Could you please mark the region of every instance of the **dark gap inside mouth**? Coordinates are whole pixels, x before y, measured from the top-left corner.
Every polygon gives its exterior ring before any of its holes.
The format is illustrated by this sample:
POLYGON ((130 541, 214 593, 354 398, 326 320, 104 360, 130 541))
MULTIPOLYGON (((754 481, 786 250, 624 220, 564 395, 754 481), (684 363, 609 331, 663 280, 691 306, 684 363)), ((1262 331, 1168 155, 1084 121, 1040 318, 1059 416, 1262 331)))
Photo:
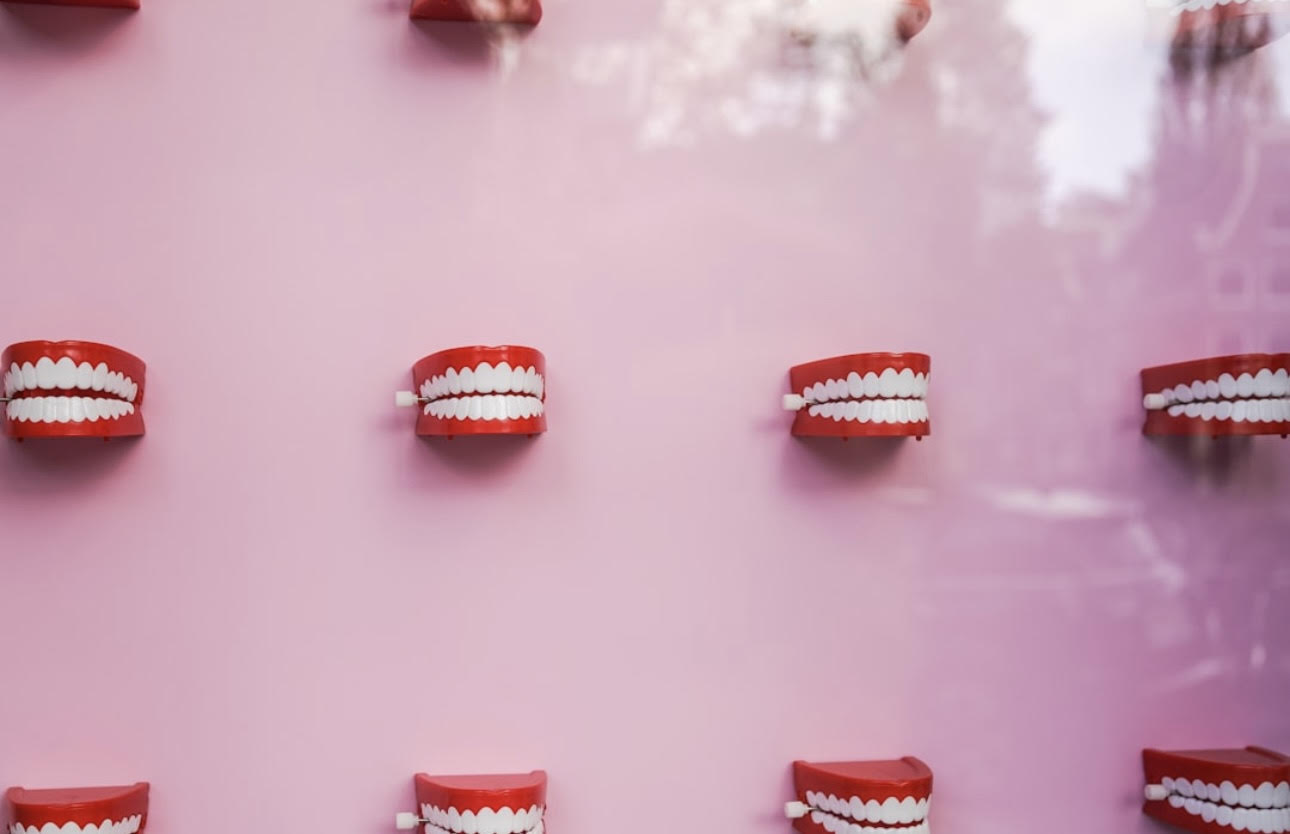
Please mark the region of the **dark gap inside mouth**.
POLYGON ((29 399, 39 397, 75 397, 85 399, 101 399, 114 400, 122 402, 132 402, 125 398, 106 391, 97 391, 81 389, 29 389, 19 392, 15 392, 9 396, 9 400, 29 399))

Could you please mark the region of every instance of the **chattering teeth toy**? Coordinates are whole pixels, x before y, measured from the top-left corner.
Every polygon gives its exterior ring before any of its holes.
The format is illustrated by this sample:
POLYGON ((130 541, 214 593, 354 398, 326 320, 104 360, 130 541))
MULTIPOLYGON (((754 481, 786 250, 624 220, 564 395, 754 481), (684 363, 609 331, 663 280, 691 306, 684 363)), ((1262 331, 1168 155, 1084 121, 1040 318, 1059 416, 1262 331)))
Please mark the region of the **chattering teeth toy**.
POLYGON ((926 399, 930 374, 930 356, 919 353, 864 353, 836 357, 795 366, 790 371, 791 393, 783 397, 783 409, 797 413, 791 431, 794 436, 851 437, 912 436, 919 439, 931 433, 926 399))
POLYGON ((4 431, 8 436, 20 439, 39 437, 120 437, 142 435, 145 430, 141 411, 144 395, 145 363, 138 357, 110 345, 81 341, 29 341, 10 345, 0 356, 0 366, 4 372, 4 431))
POLYGON ((1146 435, 1287 435, 1290 431, 1290 354, 1248 354, 1219 357, 1148 368, 1141 371, 1143 403, 1147 413, 1143 430, 1146 435))
POLYGON ((422 358, 413 367, 414 391, 398 391, 395 396, 395 405, 420 408, 415 433, 426 436, 491 435, 534 435, 546 431, 545 402, 545 359, 540 351, 527 347, 505 345, 493 347, 475 346, 444 350, 422 358))
POLYGON ((1290 16, 1290 0, 1155 0, 1153 5, 1166 7, 1175 18, 1171 47, 1171 56, 1175 66, 1184 70, 1211 67, 1242 56, 1266 45, 1287 32, 1287 20, 1290 16))
POLYGON ((448 21, 536 25, 541 20, 543 11, 540 0, 413 0, 410 15, 414 19, 424 19, 448 21))
POLYGON ((16 787, 8 790, 5 803, 6 819, 9 834, 49 834, 51 830, 64 834, 137 834, 146 828, 149 796, 149 783, 141 782, 130 786, 32 790, 16 787))
POLYGON ((1246 831, 1279 834, 1290 831, 1290 757, 1271 750, 1252 746, 1241 749, 1178 751, 1143 750, 1145 783, 1143 812, 1150 817, 1197 834, 1229 834, 1246 831))
POLYGON ((525 774, 442 776, 418 774, 414 777, 415 792, 420 814, 406 812, 396 815, 396 829, 412 830, 424 824, 426 834, 543 834, 547 778, 543 770, 525 774))
POLYGON ((793 778, 797 799, 785 804, 785 813, 800 834, 930 834, 928 817, 932 786, 932 772, 926 764, 912 756, 897 760, 821 763, 793 762, 793 778))

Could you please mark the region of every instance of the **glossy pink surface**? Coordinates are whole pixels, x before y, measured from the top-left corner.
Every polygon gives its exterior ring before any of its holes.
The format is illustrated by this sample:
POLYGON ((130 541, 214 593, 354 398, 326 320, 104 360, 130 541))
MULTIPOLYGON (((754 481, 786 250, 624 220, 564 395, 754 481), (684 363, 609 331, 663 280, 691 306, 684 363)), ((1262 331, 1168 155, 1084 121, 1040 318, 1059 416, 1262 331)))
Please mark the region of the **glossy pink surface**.
POLYGON ((1290 444, 1271 437, 1198 447, 1143 439, 1137 372, 1146 366, 1232 352, 1285 350, 1290 339, 1289 39, 1214 77, 1176 83, 1142 7, 1119 0, 939 0, 897 78, 879 87, 810 67, 745 25, 734 0, 550 0, 543 25, 522 39, 492 42, 473 27, 410 24, 405 1, 165 0, 132 14, 0 5, 1 340, 83 338, 125 345, 148 360, 148 437, 134 443, 0 443, 0 619, 6 674, 0 693, 0 785, 154 783, 149 831, 218 834, 235 818, 251 831, 381 833, 411 802, 411 773, 549 771, 552 832, 785 831, 790 761, 920 756, 935 771, 934 829, 956 834, 1140 832, 1141 747, 1290 746, 1290 444), (390 397, 428 346, 502 341, 540 345, 548 359, 551 432, 535 440, 422 441, 390 397), (922 443, 793 440, 779 403, 792 363, 895 345, 931 353, 934 436, 922 443))

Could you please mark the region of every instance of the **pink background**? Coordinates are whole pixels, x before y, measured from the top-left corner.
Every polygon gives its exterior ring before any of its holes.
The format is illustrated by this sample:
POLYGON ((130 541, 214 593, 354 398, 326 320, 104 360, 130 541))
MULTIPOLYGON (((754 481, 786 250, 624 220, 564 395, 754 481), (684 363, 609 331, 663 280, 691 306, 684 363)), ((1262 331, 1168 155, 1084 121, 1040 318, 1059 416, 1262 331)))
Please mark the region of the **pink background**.
POLYGON ((151 0, 138 15, 4 5, 0 10, 0 337, 108 340, 148 361, 147 437, 138 443, 0 443, 4 676, 0 694, 0 786, 153 781, 151 832, 390 832, 393 812, 411 808, 412 772, 550 771, 549 829, 562 833, 688 831, 782 832, 790 760, 920 755, 935 769, 934 829, 959 834, 1153 832, 1138 810, 1141 746, 1290 745, 1290 444, 1271 438, 1196 447, 1143 439, 1136 373, 1142 366, 1237 350, 1288 349, 1290 329, 1290 40, 1192 86, 1173 80, 1143 8, 1122 0, 941 0, 894 82, 872 87, 761 50, 732 0, 548 0, 546 21, 528 38, 490 41, 473 28, 409 24, 403 0, 151 0), (422 354, 478 341, 535 344, 548 356, 550 433, 534 441, 421 442, 390 398, 422 354), (921 350, 933 355, 933 436, 924 442, 795 442, 777 405, 790 364, 857 350, 921 350))

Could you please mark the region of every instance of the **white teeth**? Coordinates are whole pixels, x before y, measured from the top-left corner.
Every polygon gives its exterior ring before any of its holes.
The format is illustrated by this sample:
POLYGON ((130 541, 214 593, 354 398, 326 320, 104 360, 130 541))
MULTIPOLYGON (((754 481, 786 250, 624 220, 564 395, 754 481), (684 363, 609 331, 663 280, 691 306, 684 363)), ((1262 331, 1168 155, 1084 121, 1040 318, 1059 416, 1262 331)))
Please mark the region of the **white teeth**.
POLYGON ((897 390, 897 396, 906 397, 914 396, 916 392, 916 382, 915 375, 912 369, 908 368, 903 368, 898 375, 897 390))
POLYGON ((870 799, 865 803, 866 815, 866 820, 875 823, 882 821, 883 811, 882 804, 875 799, 870 799))
POLYGON ((1200 403, 1192 402, 1186 405, 1184 409, 1184 414, 1190 418, 1195 418, 1201 416, 1202 407, 1200 403))
POLYGON ((881 384, 878 375, 871 371, 866 373, 863 379, 864 387, 864 396, 872 398, 879 395, 881 388, 881 384))
POLYGON ((1275 786, 1273 797, 1273 803, 1275 807, 1285 807, 1290 806, 1290 783, 1284 781, 1275 786))
POLYGON ((106 386, 109 370, 108 366, 101 362, 94 368, 91 380, 91 389, 97 391, 104 391, 106 386))
POLYGON ((899 822, 904 823, 910 823, 916 820, 917 806, 917 801, 913 797, 907 796, 901 802, 899 822))
POLYGON ((77 365, 70 357, 62 357, 55 363, 54 372, 54 377, 55 387, 59 389, 70 389, 76 387, 77 371, 77 365))
POLYGON ((1231 419, 1235 422, 1241 422, 1245 421, 1247 414, 1246 401, 1242 400, 1234 402, 1232 415, 1231 419))
POLYGON ((37 382, 37 376, 35 368, 30 362, 26 362, 21 366, 23 384, 24 390, 32 390, 38 387, 37 382))
POLYGON ((1173 399, 1178 402, 1185 403, 1191 402, 1194 398, 1192 390, 1190 386, 1181 383, 1176 385, 1173 391, 1173 399))
POLYGON ((824 402, 827 398, 827 388, 825 383, 818 382, 814 384, 811 390, 811 399, 816 402, 824 402))
POLYGON ((1221 391, 1220 386, 1217 380, 1208 380, 1205 384, 1205 396, 1209 399, 1217 399, 1220 395, 1221 391))
POLYGON ((1234 815, 1234 808, 1228 805, 1222 805, 1218 807, 1216 814, 1216 821, 1219 825, 1226 826, 1232 823, 1234 815))
POLYGON ((511 391, 511 386, 513 378, 511 368, 508 362, 500 362, 494 368, 494 390, 499 393, 507 393, 511 391))
POLYGON ((1254 391, 1254 378, 1248 373, 1242 373, 1236 380, 1238 397, 1250 397, 1254 391))
POLYGON ((462 393, 460 377, 455 369, 449 368, 445 375, 449 389, 449 393, 454 395, 462 393))
POLYGON ((474 812, 470 810, 461 811, 461 830, 467 834, 478 834, 478 830, 477 823, 474 812))
POLYGON ((1206 383, 1200 380, 1195 380, 1191 385, 1191 390, 1192 394, 1195 399, 1202 399, 1206 397, 1207 389, 1206 383))
POLYGON ((1252 785, 1244 784, 1238 790, 1238 800, 1241 806, 1252 807, 1255 803, 1255 789, 1252 785))
POLYGON ((857 416, 857 420, 862 423, 866 423, 873 419, 874 407, 874 401, 866 399, 859 404, 857 416))
POLYGON ((1181 808, 1185 802, 1185 798, 1179 794, 1175 793, 1176 794, 1169 794, 1168 801, 1171 806, 1175 808, 1181 808))
POLYGON ((468 368, 463 368, 458 373, 462 393, 469 394, 475 393, 476 389, 474 369, 468 368))
POLYGON ((857 372, 853 371, 848 374, 847 381, 847 394, 852 398, 859 399, 863 394, 864 388, 863 379, 857 372))
POLYGON ((523 419, 544 413, 544 405, 534 396, 496 395, 451 397, 430 402, 423 409, 424 413, 444 419, 498 421, 508 419, 523 419))
POLYGON ((1199 815, 1201 811, 1202 800, 1199 800, 1193 797, 1194 798, 1187 798, 1184 803, 1184 806, 1187 812, 1193 815, 1199 815))
MULTIPOLYGON (((478 393, 485 394, 492 393, 495 389, 494 385, 495 381, 495 376, 494 371, 490 363, 485 362, 479 364, 474 371, 474 379, 475 389, 478 393)), ((492 834, 490 831, 483 834, 492 834)))
POLYGON ((1254 378, 1254 396, 1259 397, 1266 397, 1271 396, 1273 385, 1273 375, 1270 369, 1264 368, 1257 372, 1254 378))
POLYGON ((1206 401, 1200 408, 1200 416, 1203 420, 1208 421, 1213 420, 1217 413, 1217 403, 1206 401))
POLYGON ((41 357, 37 362, 35 367, 38 387, 42 389, 52 389, 56 387, 55 384, 56 375, 55 370, 55 363, 48 357, 41 357))
POLYGON ((516 367, 511 371, 511 377, 510 390, 515 393, 525 393, 527 385, 527 373, 524 368, 516 367))
POLYGON ((1273 374, 1271 392, 1271 396, 1276 397, 1283 397, 1290 393, 1290 373, 1284 368, 1280 368, 1273 374))
POLYGON ((1237 395, 1238 387, 1236 379, 1230 374, 1224 373, 1219 376, 1218 381, 1221 395, 1225 398, 1233 398, 1237 395))
MULTIPOLYGON (((848 803, 848 812, 851 817, 862 822, 865 818, 865 802, 856 796, 852 796, 848 803)), ((859 380, 858 375, 852 374, 859 380)), ((848 381, 850 385, 850 377, 848 381)))
POLYGON ((844 384, 837 380, 830 379, 825 384, 825 397, 830 400, 839 399, 843 396, 844 384))
POLYGON ((1190 780, 1182 779, 1176 781, 1175 789, 1182 797, 1189 798, 1194 795, 1192 784, 1190 780))
POLYGON ((882 817, 881 821, 886 824, 894 824, 899 821, 900 813, 900 800, 894 797, 888 797, 882 804, 882 817))
MULTIPOLYGON (((502 808, 496 812, 494 828, 500 834, 511 834, 516 821, 517 816, 513 810, 509 808, 502 808)), ((509 368, 506 377, 509 381, 509 368)))
POLYGON ((882 397, 889 398, 895 396, 898 388, 898 375, 894 368, 886 368, 879 377, 879 392, 882 397))
POLYGON ((1201 813, 1202 819, 1206 822, 1213 822, 1217 812, 1217 805, 1211 801, 1202 803, 1201 813))
POLYGON ((1172 417, 1177 417, 1182 415, 1186 407, 1182 405, 1173 405, 1168 408, 1167 413, 1172 417))
POLYGON ((497 830, 494 811, 488 807, 484 807, 476 814, 476 825, 478 834, 497 834, 497 830))
POLYGON ((1206 797, 1212 802, 1219 802, 1221 799, 1221 790, 1219 786, 1211 783, 1205 784, 1206 792, 1206 797))

